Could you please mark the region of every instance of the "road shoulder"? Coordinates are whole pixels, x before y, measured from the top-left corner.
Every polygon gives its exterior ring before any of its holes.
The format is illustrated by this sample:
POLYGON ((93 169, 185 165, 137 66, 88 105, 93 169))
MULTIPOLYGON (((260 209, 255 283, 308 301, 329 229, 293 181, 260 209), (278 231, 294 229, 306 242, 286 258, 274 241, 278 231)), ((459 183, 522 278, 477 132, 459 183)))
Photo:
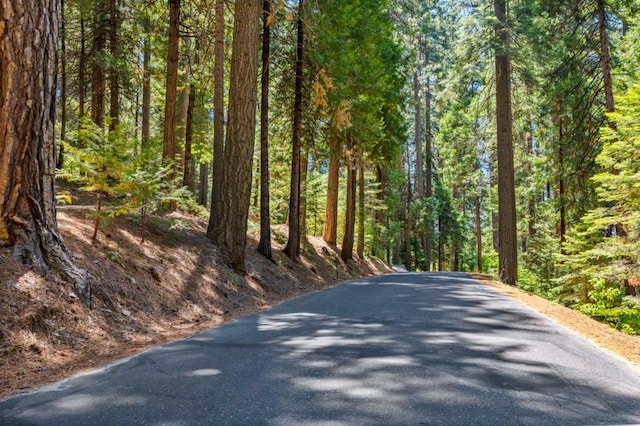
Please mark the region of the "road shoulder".
POLYGON ((596 344, 598 346, 629 361, 635 367, 640 369, 640 336, 631 336, 616 330, 581 313, 529 292, 495 281, 484 275, 472 273, 472 277, 491 288, 524 304, 570 329, 596 344))

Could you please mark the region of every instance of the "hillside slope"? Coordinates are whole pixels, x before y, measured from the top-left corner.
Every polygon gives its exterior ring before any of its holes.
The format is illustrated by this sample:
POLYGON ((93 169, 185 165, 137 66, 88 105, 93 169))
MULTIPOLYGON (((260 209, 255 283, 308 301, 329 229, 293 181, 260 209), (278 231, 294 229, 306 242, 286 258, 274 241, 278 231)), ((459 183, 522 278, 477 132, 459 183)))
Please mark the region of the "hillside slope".
POLYGON ((0 376, 0 397, 31 388, 139 351, 149 346, 191 334, 242 315, 262 309, 298 295, 318 290, 350 278, 389 272, 388 266, 374 259, 356 260, 345 264, 332 247, 327 246, 321 238, 309 237, 304 246, 301 264, 292 263, 281 251, 286 238, 286 227, 274 227, 274 263, 255 252, 256 240, 249 241, 247 252, 247 276, 240 276, 220 263, 216 250, 206 237, 206 223, 191 215, 179 212, 149 218, 143 226, 136 216, 122 216, 102 226, 95 244, 91 244, 92 227, 91 206, 72 205, 60 207, 58 211, 59 227, 77 263, 93 274, 91 310, 82 305, 70 286, 53 273, 43 278, 13 260, 10 249, 0 247, 0 367, 4 373, 0 376))

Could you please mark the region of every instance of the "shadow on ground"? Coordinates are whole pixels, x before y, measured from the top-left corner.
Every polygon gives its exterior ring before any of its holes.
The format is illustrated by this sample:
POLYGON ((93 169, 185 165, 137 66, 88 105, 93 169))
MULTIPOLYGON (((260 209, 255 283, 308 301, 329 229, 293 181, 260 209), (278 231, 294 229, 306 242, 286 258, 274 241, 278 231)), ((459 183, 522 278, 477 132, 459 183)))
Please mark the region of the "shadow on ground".
POLYGON ((331 290, 304 297, 176 343, 160 346, 100 372, 71 379, 45 391, 0 402, 0 423, 21 424, 193 424, 284 425, 554 424, 640 423, 640 381, 625 366, 544 318, 460 274, 397 274, 349 282, 331 290))

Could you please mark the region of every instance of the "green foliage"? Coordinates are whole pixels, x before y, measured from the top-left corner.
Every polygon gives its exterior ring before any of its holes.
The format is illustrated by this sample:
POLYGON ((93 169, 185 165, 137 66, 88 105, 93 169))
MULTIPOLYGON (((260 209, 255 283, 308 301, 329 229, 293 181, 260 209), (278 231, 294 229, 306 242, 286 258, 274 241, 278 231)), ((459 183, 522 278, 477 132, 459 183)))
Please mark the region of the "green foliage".
POLYGON ((156 210, 161 204, 172 200, 185 199, 185 191, 177 188, 178 181, 167 184, 167 177, 171 170, 170 164, 163 166, 159 160, 155 158, 151 148, 138 155, 134 155, 132 140, 123 133, 121 127, 112 132, 101 128, 85 118, 78 130, 71 135, 71 143, 64 143, 67 154, 67 163, 64 170, 59 171, 60 176, 79 185, 81 190, 93 193, 97 196, 97 206, 92 215, 96 218, 94 236, 100 222, 120 215, 138 211, 144 221, 146 215, 156 210), (109 196, 108 209, 103 209, 103 200, 109 196))

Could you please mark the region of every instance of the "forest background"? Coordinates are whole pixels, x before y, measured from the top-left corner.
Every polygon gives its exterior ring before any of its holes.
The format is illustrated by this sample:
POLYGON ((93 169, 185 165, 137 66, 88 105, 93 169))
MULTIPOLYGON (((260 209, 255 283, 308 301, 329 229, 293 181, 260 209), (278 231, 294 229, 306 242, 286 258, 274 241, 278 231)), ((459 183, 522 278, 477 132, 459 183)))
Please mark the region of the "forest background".
MULTIPOLYGON (((640 6, 637 0, 399 1, 252 1, 174 0, 165 1, 59 0, 57 174, 96 195, 94 240, 103 221, 123 213, 144 219, 158 210, 185 209, 209 219, 208 236, 231 269, 244 273, 248 225, 260 233, 258 252, 271 259, 271 224, 287 224, 285 254, 297 261, 309 234, 337 246, 344 261, 370 254, 414 270, 453 270, 482 272, 577 309, 630 334, 640 334, 640 177, 640 29, 636 22, 640 6)), ((70 201, 69 193, 56 194, 61 203, 70 201)))

